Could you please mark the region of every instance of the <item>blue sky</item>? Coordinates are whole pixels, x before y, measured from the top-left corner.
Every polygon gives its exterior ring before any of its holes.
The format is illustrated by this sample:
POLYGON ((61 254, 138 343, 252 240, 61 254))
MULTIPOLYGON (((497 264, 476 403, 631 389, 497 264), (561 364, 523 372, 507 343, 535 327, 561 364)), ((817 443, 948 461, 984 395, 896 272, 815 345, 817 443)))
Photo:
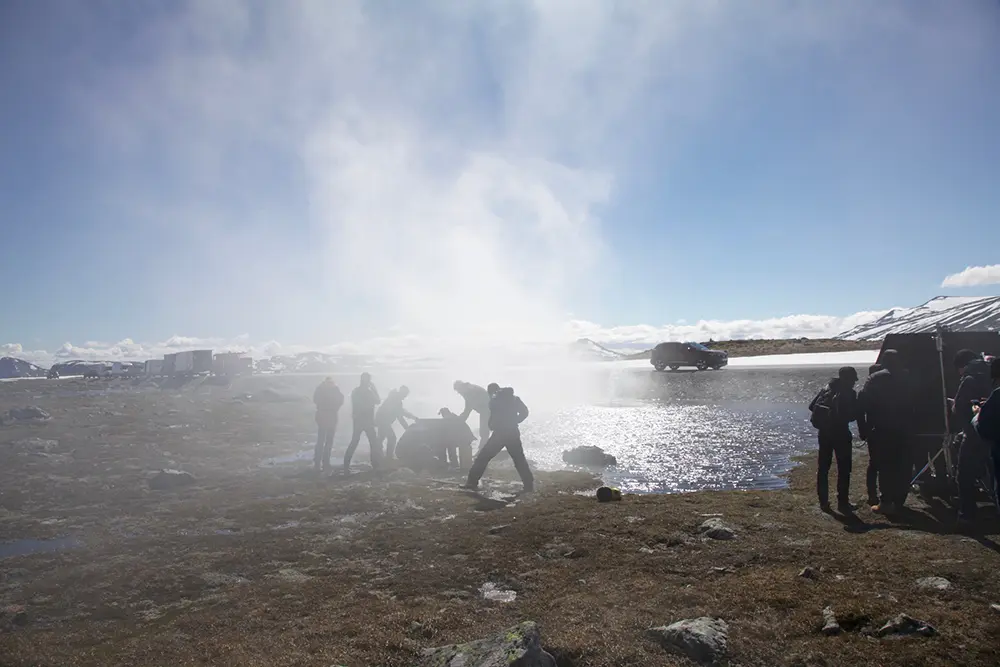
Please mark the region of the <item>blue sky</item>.
POLYGON ((173 336, 313 347, 380 337, 476 338, 547 335, 575 320, 594 330, 644 324, 664 336, 689 323, 708 320, 723 336, 737 320, 741 334, 790 335, 834 329, 857 313, 918 304, 938 294, 992 294, 998 291, 1000 106, 1000 4, 994 0, 899 2, 719 2, 516 0, 505 2, 135 2, 16 0, 0 4, 0 123, 1 278, 6 289, 0 342, 40 355, 72 342, 65 354, 151 350, 173 336), (978 266, 964 284, 942 288, 944 277, 978 266))

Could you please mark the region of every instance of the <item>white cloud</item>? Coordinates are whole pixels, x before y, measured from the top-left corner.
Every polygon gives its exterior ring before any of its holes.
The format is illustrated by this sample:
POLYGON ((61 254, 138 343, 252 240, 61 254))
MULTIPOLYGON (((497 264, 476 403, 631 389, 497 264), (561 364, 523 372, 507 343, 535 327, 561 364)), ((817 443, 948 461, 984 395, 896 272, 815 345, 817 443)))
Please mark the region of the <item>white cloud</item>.
POLYGON ((234 338, 173 336, 163 342, 137 343, 127 338, 115 343, 89 342, 78 346, 68 342, 53 352, 24 350, 19 343, 0 344, 0 352, 43 365, 74 359, 102 361, 154 359, 179 350, 210 348, 217 352, 242 352, 256 359, 282 355, 293 355, 312 351, 335 355, 366 355, 378 360, 409 359, 425 356, 458 358, 484 349, 500 358, 524 345, 569 343, 579 338, 588 338, 612 347, 645 349, 659 342, 673 340, 705 340, 807 338, 831 337, 856 326, 876 319, 888 311, 866 311, 847 316, 797 315, 761 320, 738 320, 732 321, 704 320, 693 324, 639 325, 606 327, 592 322, 576 320, 563 323, 557 331, 546 330, 543 336, 534 336, 537 332, 522 332, 501 345, 494 339, 471 339, 461 330, 451 335, 425 336, 402 334, 316 346, 280 343, 276 341, 251 342, 245 334, 234 338))
POLYGON ((942 287, 961 287, 978 286, 1000 284, 1000 263, 995 265, 979 266, 970 266, 960 272, 949 275, 942 282, 942 287))

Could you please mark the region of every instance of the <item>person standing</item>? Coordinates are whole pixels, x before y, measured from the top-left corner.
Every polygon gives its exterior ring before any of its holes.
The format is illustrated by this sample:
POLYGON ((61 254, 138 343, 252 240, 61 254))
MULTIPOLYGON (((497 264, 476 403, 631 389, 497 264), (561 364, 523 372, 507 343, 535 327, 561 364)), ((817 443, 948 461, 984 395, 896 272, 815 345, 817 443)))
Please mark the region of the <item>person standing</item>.
POLYGON ((974 415, 973 406, 989 395, 992 390, 990 370, 982 356, 969 349, 963 349, 956 354, 953 362, 961 378, 952 406, 950 415, 954 429, 962 429, 962 440, 959 448, 957 478, 959 501, 958 519, 962 522, 974 521, 977 513, 976 492, 977 481, 985 461, 989 458, 989 448, 972 423, 974 415))
POLYGON ((837 463, 837 487, 838 509, 842 514, 852 514, 855 508, 849 501, 853 435, 850 430, 850 422, 856 420, 857 406, 857 397, 854 387, 858 379, 856 369, 846 366, 839 369, 838 377, 831 379, 828 385, 810 403, 809 408, 813 415, 813 423, 818 429, 819 458, 817 476, 817 491, 820 507, 825 513, 830 511, 828 478, 834 456, 837 463))
POLYGON ((994 471, 993 477, 995 502, 1000 510, 1000 357, 994 357, 990 365, 990 374, 992 389, 990 396, 977 410, 972 423, 978 435, 990 444, 994 471))
POLYGON ((515 395, 512 388, 508 387, 502 389, 495 383, 491 383, 487 389, 490 399, 488 408, 490 416, 488 426, 491 432, 489 438, 477 454, 470 470, 465 488, 475 490, 490 461, 502 450, 506 448, 521 479, 525 491, 530 492, 534 490, 533 477, 524 453, 520 435, 519 426, 527 417, 529 413, 528 409, 521 399, 515 395))
POLYGON ((352 439, 345 454, 344 463, 344 471, 347 475, 350 471, 350 462, 363 434, 367 437, 370 449, 370 455, 372 468, 380 468, 382 463, 381 448, 377 436, 375 424, 375 408, 381 401, 376 388, 372 382, 370 374, 366 372, 361 374, 359 386, 354 389, 351 394, 353 430, 352 439))
POLYGON ((390 391, 385 400, 379 407, 376 414, 377 437, 380 451, 383 442, 385 442, 385 461, 391 461, 394 457, 397 438, 392 425, 398 420, 405 430, 408 426, 406 418, 416 421, 417 417, 404 408, 403 401, 409 394, 409 389, 405 385, 390 391))
POLYGON ((313 400, 316 407, 316 420, 318 432, 314 456, 314 468, 318 471, 328 471, 330 467, 330 456, 338 421, 339 412, 344 402, 344 396, 331 377, 327 377, 315 390, 313 400))
MULTIPOLYGON (((868 462, 866 472, 866 489, 868 497, 868 506, 873 507, 879 505, 879 490, 878 469, 876 463, 877 459, 877 455, 874 443, 868 439, 866 442, 868 453, 868 462)), ((882 369, 881 365, 876 363, 870 366, 868 372, 869 377, 882 369)), ((860 420, 859 423, 858 421, 860 435, 860 420)))
POLYGON ((472 412, 477 412, 479 416, 479 451, 483 448, 490 436, 490 402, 491 398, 487 390, 475 384, 459 380, 454 383, 454 389, 465 399, 465 407, 459 418, 463 421, 467 421, 472 412))
POLYGON ((896 350, 888 349, 883 352, 880 359, 883 369, 869 376, 858 395, 858 423, 862 438, 874 445, 881 493, 880 503, 872 507, 873 512, 892 516, 903 508, 908 492, 912 458, 908 449, 909 433, 911 429, 912 406, 903 369, 896 350))

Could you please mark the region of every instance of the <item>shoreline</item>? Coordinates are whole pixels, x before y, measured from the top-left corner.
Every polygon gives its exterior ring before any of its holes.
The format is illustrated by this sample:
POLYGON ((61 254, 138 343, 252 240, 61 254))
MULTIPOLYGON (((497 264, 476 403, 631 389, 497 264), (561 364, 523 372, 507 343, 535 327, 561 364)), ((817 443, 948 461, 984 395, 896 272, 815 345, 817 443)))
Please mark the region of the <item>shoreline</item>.
MULTIPOLYGON (((310 437, 310 403, 244 403, 211 391, 202 396, 161 391, 51 398, 51 421, 0 428, 0 535, 41 540, 63 537, 76 541, 27 547, 54 549, 0 558, 0 655, 13 666, 225 664, 229 665, 420 666, 424 649, 492 636, 527 620, 539 624, 542 646, 556 656, 560 667, 688 664, 646 637, 648 628, 705 616, 725 620, 732 665, 994 665, 1000 663, 1000 611, 1000 529, 994 512, 985 507, 979 533, 958 532, 951 508, 911 497, 905 523, 895 525, 861 508, 856 521, 820 512, 814 495, 815 455, 794 458, 785 490, 626 494, 621 502, 600 504, 590 495, 597 478, 575 472, 538 472, 538 492, 514 498, 519 485, 509 464, 492 463, 483 481, 493 500, 461 492, 458 477, 439 482, 401 472, 315 479, 303 463, 268 467, 260 462, 284 443, 310 437), (873 633, 901 613, 935 626, 934 637, 877 638, 873 633), (150 488, 150 471, 161 468, 192 470, 194 478, 165 491, 150 488), (733 539, 716 539, 702 524, 715 518, 731 528, 733 539), (820 631, 829 605, 843 628, 836 637, 820 631), (948 579, 943 589, 917 585, 928 576, 948 579)), ((866 454, 856 449, 851 498, 862 500, 866 454)))

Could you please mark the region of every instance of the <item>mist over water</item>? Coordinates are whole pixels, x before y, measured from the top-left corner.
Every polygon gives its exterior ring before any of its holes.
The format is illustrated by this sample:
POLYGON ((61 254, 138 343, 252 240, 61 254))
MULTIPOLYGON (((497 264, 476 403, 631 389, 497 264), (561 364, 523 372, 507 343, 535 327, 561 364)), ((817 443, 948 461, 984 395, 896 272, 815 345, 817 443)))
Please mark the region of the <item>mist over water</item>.
MULTIPOLYGON (((729 369, 718 372, 664 373, 618 364, 558 364, 548 367, 513 367, 484 374, 434 370, 374 373, 374 380, 383 397, 393 388, 405 383, 412 391, 405 405, 420 417, 435 417, 442 406, 460 413, 464 402, 450 387, 456 378, 484 385, 494 380, 503 386, 512 386, 532 412, 521 428, 526 454, 536 467, 545 470, 567 469, 561 452, 579 445, 597 445, 617 458, 618 466, 603 471, 603 480, 630 492, 677 492, 710 489, 780 488, 785 483, 780 476, 792 466, 792 457, 815 449, 815 434, 807 419, 806 403, 835 371, 833 367, 729 369)), ((321 379, 317 376, 254 377, 254 383, 283 385, 287 391, 308 392, 321 379)), ((350 437, 349 404, 344 407, 334 449, 342 453, 350 437)), ((354 374, 334 377, 346 395, 358 383, 354 374)), ((356 463, 367 462, 367 448, 363 444, 354 458, 356 463)), ((468 423, 476 431, 479 417, 473 414, 468 423)))

